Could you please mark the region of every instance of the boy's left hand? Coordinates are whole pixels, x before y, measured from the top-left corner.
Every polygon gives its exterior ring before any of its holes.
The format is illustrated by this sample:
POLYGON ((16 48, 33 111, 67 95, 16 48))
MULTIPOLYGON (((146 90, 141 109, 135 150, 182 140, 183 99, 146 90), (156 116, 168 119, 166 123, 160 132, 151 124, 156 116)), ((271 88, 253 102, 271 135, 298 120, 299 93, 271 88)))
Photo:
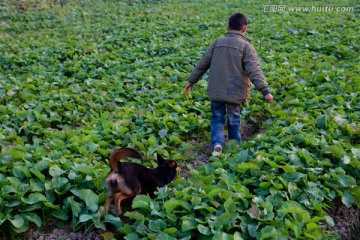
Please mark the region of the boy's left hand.
POLYGON ((274 101, 273 97, 271 93, 267 94, 265 97, 264 95, 265 100, 269 103, 272 103, 274 101))
POLYGON ((194 85, 189 83, 187 83, 184 89, 185 93, 189 94, 192 90, 194 85))

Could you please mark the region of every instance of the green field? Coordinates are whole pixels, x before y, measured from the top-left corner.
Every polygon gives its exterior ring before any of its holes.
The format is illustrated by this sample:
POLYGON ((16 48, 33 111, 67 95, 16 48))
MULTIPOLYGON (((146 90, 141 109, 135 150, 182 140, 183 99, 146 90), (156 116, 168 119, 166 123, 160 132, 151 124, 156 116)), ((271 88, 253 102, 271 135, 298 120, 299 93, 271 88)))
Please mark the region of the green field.
POLYGON ((336 223, 328 213, 336 203, 355 208, 360 208, 360 40, 359 1, 286 1, 144 0, 126 1, 104 0, 16 1, 4 0, 0 5, 0 239, 18 239, 31 228, 41 229, 55 219, 58 228, 70 224, 74 232, 102 229, 104 239, 112 239, 115 226, 126 239, 337 239, 340 235, 327 229, 336 223), (210 113, 209 101, 206 95, 207 73, 189 96, 183 92, 187 77, 212 41, 226 33, 228 16, 236 12, 243 12, 249 19, 248 34, 258 53, 264 73, 275 99, 273 104, 267 104, 253 87, 251 97, 242 109, 242 122, 264 131, 238 146, 229 142, 223 154, 215 157, 208 153, 210 113), (177 177, 174 182, 158 190, 157 198, 152 200, 147 196, 138 196, 119 218, 111 214, 105 216, 103 206, 107 193, 105 179, 109 171, 108 156, 115 146, 136 148, 147 157, 145 166, 154 167, 156 153, 177 161, 187 178, 177 177), (206 159, 198 159, 199 154, 208 154, 206 159))

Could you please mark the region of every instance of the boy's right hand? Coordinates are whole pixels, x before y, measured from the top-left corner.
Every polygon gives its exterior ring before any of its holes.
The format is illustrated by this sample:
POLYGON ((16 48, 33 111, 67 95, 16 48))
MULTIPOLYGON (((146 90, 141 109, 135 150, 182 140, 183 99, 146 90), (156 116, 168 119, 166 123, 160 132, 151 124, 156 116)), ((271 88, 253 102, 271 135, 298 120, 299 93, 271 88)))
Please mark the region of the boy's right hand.
POLYGON ((189 94, 192 90, 194 85, 188 82, 185 87, 184 90, 186 94, 189 94))
POLYGON ((271 93, 268 94, 264 96, 265 100, 269 103, 272 103, 274 101, 273 97, 271 93))

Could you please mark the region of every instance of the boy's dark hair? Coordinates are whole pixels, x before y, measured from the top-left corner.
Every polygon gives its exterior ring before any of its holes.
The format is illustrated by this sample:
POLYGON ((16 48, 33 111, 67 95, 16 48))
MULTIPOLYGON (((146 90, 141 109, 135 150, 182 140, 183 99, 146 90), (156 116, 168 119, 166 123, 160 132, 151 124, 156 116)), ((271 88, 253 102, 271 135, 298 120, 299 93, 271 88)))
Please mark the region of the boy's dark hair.
POLYGON ((231 15, 229 19, 228 24, 230 30, 237 30, 239 31, 243 29, 243 27, 247 25, 248 23, 245 15, 241 13, 236 13, 232 15, 231 15))

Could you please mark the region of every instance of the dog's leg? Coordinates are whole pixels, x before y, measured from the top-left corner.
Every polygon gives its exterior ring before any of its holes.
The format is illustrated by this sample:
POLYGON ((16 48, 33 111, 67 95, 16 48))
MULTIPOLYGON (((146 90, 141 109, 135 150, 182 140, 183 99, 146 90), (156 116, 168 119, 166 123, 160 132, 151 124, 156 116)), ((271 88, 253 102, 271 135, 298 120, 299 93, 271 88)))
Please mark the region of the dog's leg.
POLYGON ((120 192, 115 194, 115 199, 116 213, 114 214, 119 215, 121 212, 121 201, 128 198, 130 198, 133 196, 130 196, 124 193, 120 192))
POLYGON ((112 195, 107 196, 106 201, 104 206, 105 214, 107 214, 109 209, 109 207, 111 203, 114 199, 115 198, 114 194, 110 194, 112 195))

